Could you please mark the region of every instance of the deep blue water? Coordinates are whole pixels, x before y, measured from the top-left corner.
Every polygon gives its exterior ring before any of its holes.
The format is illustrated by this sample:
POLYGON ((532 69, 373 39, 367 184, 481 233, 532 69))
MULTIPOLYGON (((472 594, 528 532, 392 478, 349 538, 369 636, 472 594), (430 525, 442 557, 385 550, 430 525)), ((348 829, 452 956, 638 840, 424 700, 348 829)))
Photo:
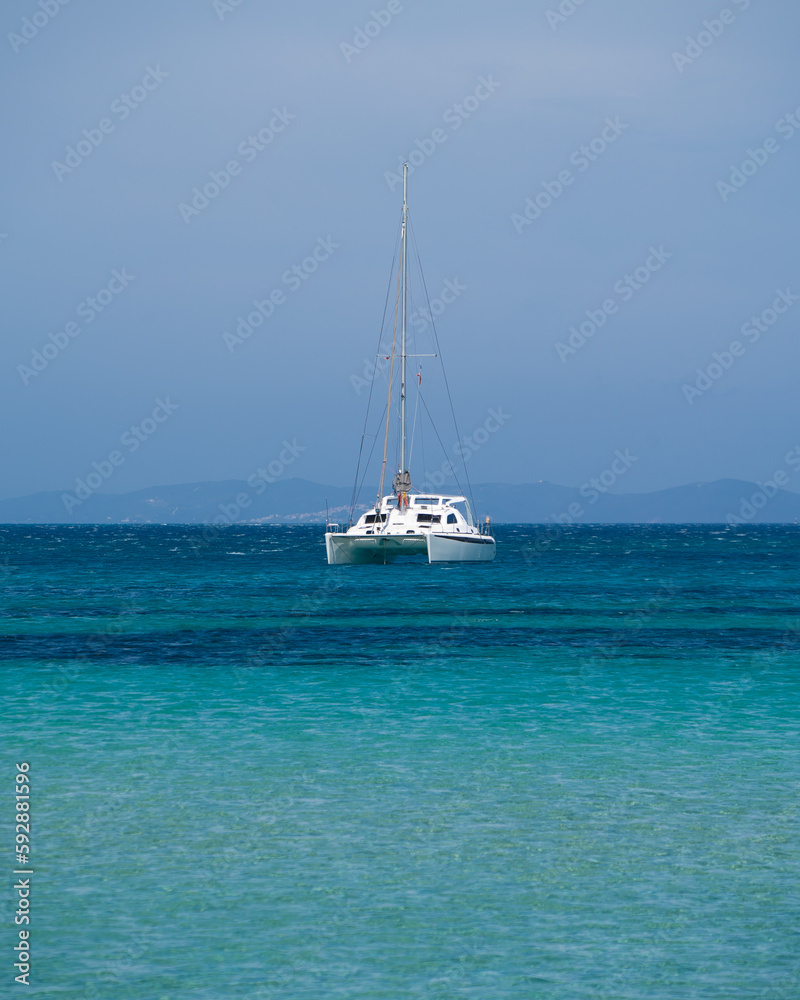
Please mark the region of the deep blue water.
MULTIPOLYGON (((489 566, 328 567, 317 527, 0 527, 2 758, 9 796, 17 761, 30 761, 32 786, 33 984, 27 995, 80 1000, 382 998, 676 998, 795 1000, 800 995, 799 880, 800 533, 794 527, 498 527, 498 560, 489 566)), ((13 989, 13 912, 9 901, 0 933, 5 981, 13 989)), ((9 798, 2 816, 7 899, 11 900, 14 820, 9 798)))

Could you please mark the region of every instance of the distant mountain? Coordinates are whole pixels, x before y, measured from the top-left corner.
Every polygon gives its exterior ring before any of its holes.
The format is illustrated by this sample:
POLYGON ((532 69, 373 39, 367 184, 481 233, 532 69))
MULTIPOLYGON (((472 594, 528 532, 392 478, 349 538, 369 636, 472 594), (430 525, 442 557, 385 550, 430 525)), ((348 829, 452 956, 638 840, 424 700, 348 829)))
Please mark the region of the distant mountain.
POLYGON ((588 490, 589 497, 581 496, 579 489, 544 483, 532 485, 484 484, 474 487, 475 499, 479 512, 490 511, 493 521, 500 523, 538 523, 557 521, 566 523, 728 523, 730 515, 745 523, 794 523, 800 520, 800 494, 772 488, 773 497, 767 496, 756 483, 727 479, 709 483, 695 483, 650 493, 634 494, 601 494, 588 490))
MULTIPOLYGON (((288 479, 270 484, 259 494, 244 481, 205 482, 152 488, 124 494, 93 494, 79 504, 62 499, 75 494, 43 492, 16 499, 0 501, 0 523, 325 523, 326 501, 331 520, 347 521, 352 488, 326 486, 301 479, 288 479)), ((732 516, 744 523, 797 523, 800 519, 800 494, 779 490, 769 497, 757 484, 736 480, 722 480, 710 483, 697 483, 646 494, 607 494, 582 496, 579 489, 545 483, 517 485, 494 483, 475 485, 474 492, 478 516, 490 514, 494 523, 540 523, 558 521, 565 523, 727 523, 732 516)))
POLYGON ((267 485, 259 479, 256 489, 244 481, 207 482, 155 487, 124 494, 94 493, 76 507, 73 493, 43 492, 17 499, 0 501, 0 523, 214 523, 262 522, 266 523, 325 522, 327 500, 332 516, 340 516, 348 509, 353 488, 327 487, 301 479, 287 479, 267 485))

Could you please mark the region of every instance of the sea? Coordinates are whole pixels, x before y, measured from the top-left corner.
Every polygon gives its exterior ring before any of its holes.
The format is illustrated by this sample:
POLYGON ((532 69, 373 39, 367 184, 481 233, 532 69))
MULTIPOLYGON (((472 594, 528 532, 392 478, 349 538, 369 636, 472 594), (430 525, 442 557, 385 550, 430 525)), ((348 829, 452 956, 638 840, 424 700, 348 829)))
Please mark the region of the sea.
POLYGON ((530 1000, 747 1000, 800 998, 800 530, 793 526, 497 526, 498 559, 486 565, 327 566, 321 526, 26 526, 0 525, 0 614, 3 914, 0 929, 0 995, 69 1000, 530 1000), (29 786, 30 840, 16 822, 18 773, 29 786), (28 930, 29 984, 15 982, 20 930, 28 930))

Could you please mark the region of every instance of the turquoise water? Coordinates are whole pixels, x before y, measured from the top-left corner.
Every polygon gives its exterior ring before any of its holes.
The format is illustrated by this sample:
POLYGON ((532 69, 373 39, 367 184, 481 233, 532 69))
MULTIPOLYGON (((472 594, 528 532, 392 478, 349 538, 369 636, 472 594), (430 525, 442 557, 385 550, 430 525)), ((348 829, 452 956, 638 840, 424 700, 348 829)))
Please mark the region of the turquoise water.
MULTIPOLYGON (((19 760, 30 761, 33 825, 32 995, 67 1000, 381 998, 676 998, 795 1000, 800 994, 798 781, 800 677, 800 534, 792 527, 497 528, 499 559, 489 566, 326 567, 319 528, 0 527, 2 758, 8 792, 19 760)), ((8 795, 3 817, 6 898, 13 903, 13 815, 8 795)), ((8 904, 0 935, 10 996, 15 929, 8 904)))

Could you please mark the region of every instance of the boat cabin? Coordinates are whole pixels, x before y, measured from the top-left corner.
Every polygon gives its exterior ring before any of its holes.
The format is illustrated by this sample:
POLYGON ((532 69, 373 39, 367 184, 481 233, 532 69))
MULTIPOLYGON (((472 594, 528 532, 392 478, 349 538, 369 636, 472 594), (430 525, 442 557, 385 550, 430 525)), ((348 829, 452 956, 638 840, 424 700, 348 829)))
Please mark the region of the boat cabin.
POLYGON ((350 530, 355 532, 367 534, 381 533, 386 530, 392 533, 420 534, 431 529, 455 533, 473 533, 475 529, 470 509, 465 497, 424 494, 395 494, 383 497, 380 509, 374 508, 360 517, 350 530), (463 511, 456 505, 463 505, 463 511))

